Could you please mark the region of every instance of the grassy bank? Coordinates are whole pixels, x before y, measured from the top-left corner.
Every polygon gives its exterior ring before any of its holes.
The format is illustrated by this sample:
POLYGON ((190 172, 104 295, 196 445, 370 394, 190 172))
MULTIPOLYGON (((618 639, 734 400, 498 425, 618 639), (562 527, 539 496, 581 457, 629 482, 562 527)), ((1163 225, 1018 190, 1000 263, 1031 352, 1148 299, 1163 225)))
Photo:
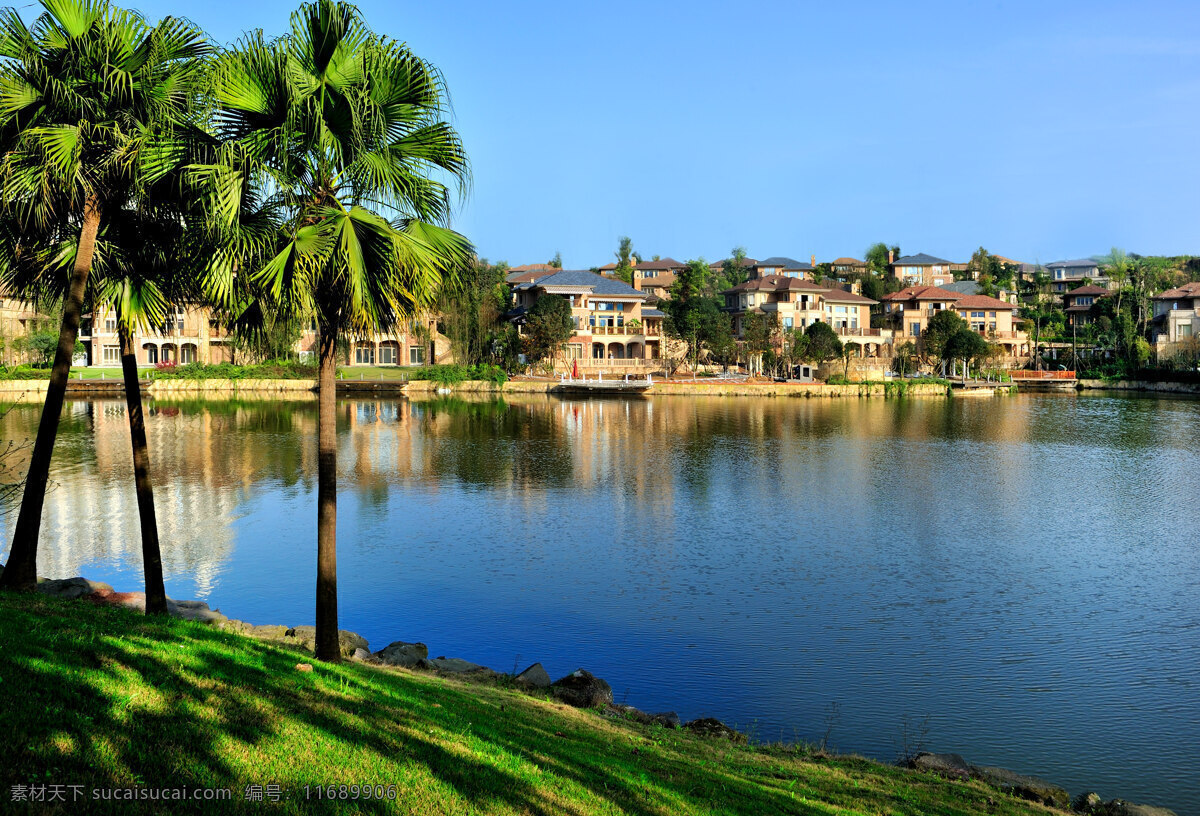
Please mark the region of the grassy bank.
POLYGON ((350 664, 297 671, 302 654, 180 620, 152 621, 126 610, 32 597, 0 596, 0 691, 7 700, 0 710, 0 798, 5 812, 315 812, 659 814, 746 813, 1028 814, 1049 812, 976 783, 952 782, 855 758, 826 758, 803 750, 752 748, 695 737, 685 732, 616 721, 497 686, 468 685, 437 677, 350 664), (87 798, 94 788, 228 788, 231 800, 154 802, 70 801, 75 790, 66 788, 67 805, 21 805, 10 801, 13 785, 80 785, 87 798), (395 801, 320 802, 310 785, 394 785, 395 801), (244 801, 249 785, 277 785, 290 796, 277 804, 244 801))

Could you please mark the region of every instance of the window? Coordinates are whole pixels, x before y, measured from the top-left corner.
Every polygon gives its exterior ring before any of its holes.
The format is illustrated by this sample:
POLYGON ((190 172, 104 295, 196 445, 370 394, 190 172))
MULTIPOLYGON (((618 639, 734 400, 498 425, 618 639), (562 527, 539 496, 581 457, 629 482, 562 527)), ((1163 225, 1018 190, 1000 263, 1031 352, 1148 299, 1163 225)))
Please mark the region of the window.
POLYGON ((197 359, 197 347, 193 344, 188 343, 182 346, 180 350, 180 363, 187 364, 195 363, 197 359))
POLYGON ((583 359, 583 344, 569 344, 567 347, 567 352, 566 356, 568 360, 572 360, 583 359))
POLYGON ((106 317, 105 322, 105 332, 111 334, 117 332, 117 321, 115 317, 106 317))
POLYGON ((997 316, 997 312, 995 311, 990 311, 988 316, 991 318, 996 318, 997 316))
POLYGON ((150 344, 143 347, 145 348, 147 363, 151 365, 156 365, 158 362, 158 349, 156 345, 150 344))
POLYGON ((102 347, 102 360, 105 365, 120 364, 120 350, 118 346, 112 345, 106 345, 102 347))
POLYGON ((910 325, 910 336, 914 337, 918 337, 920 334, 920 322, 913 322, 908 325, 910 325))
POLYGON ((835 306, 833 311, 837 314, 847 314, 847 306, 835 306))
POLYGON ((409 351, 409 365, 420 365, 424 363, 425 356, 423 347, 419 346, 410 346, 409 351))
POLYGON ((989 323, 989 330, 993 332, 997 331, 997 324, 994 320, 989 323))
POLYGON ((970 313, 972 318, 981 318, 985 317, 985 313, 981 311, 974 311, 970 313))
POLYGON ((398 349, 396 345, 391 343, 384 343, 379 347, 378 354, 378 363, 381 365, 395 365, 398 361, 398 349))
POLYGON ((1192 337, 1192 325, 1187 323, 1182 323, 1178 325, 1177 332, 1177 339, 1184 339, 1192 337))
POLYGON ((783 327, 786 329, 792 329, 794 326, 794 319, 791 317, 783 317, 783 327))
POLYGON ((358 345, 355 349, 355 365, 375 365, 375 349, 374 345, 358 345))

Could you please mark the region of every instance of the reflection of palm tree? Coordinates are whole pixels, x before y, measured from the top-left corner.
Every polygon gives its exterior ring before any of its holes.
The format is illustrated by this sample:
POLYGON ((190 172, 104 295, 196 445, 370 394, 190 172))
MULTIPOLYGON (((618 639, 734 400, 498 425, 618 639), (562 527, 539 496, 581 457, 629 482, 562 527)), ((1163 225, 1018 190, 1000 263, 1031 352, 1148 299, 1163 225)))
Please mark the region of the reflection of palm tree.
POLYGON ((170 155, 170 133, 189 120, 202 57, 208 50, 198 29, 171 17, 150 28, 138 15, 111 7, 105 0, 60 0, 50 5, 30 29, 13 8, 0 13, 0 81, 6 88, 0 108, 4 158, 0 169, 9 235, 4 276, 8 288, 22 294, 46 289, 46 276, 66 266, 47 262, 48 247, 70 235, 76 250, 70 259, 59 339, 8 562, 0 587, 31 589, 36 581, 36 555, 49 469, 98 236, 110 209, 123 203, 153 165, 170 155))
MULTIPOLYGON (((459 137, 444 120, 445 87, 440 73, 401 44, 373 35, 352 6, 332 0, 318 0, 293 13, 290 33, 270 44, 258 32, 247 37, 217 62, 212 87, 219 130, 229 146, 232 172, 212 173, 212 199, 222 217, 219 229, 237 229, 244 194, 273 217, 278 230, 259 239, 254 252, 266 252, 266 261, 247 264, 249 280, 257 286, 263 309, 317 321, 319 339, 318 488, 318 571, 316 601, 316 655, 321 660, 338 661, 336 562, 336 449, 335 388, 338 342, 343 333, 362 336, 391 331, 431 305, 443 277, 468 264, 472 248, 463 237, 446 228, 451 205, 448 187, 429 176, 439 173, 464 185, 470 173, 459 137), (391 223, 378 210, 399 215, 391 223)), ((233 265, 227 265, 225 289, 232 289, 233 265)))

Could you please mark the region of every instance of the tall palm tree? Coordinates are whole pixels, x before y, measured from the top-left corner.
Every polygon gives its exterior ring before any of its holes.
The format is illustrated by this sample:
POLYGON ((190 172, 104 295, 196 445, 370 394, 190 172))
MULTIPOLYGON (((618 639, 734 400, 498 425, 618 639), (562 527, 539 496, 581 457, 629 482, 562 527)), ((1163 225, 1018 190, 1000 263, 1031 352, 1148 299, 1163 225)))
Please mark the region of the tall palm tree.
POLYGON ((469 178, 468 162, 457 134, 446 121, 447 95, 442 75, 404 45, 370 32, 355 6, 331 0, 303 4, 292 16, 290 33, 270 43, 257 31, 219 58, 209 85, 216 109, 216 132, 227 145, 220 162, 195 170, 210 183, 208 202, 217 232, 228 231, 227 248, 212 257, 212 295, 235 298, 238 269, 258 289, 257 310, 316 322, 319 336, 318 495, 316 614, 316 657, 328 661, 339 661, 336 571, 336 472, 335 381, 339 338, 391 331, 431 305, 442 282, 472 260, 470 242, 449 228, 452 186, 464 191, 469 178), (265 215, 278 226, 271 235, 245 225, 265 215))
POLYGON ((50 463, 98 235, 114 203, 126 201, 141 180, 144 157, 163 164, 173 128, 191 119, 202 57, 209 51, 201 32, 190 23, 168 17, 152 27, 136 14, 116 8, 105 0, 40 0, 45 10, 28 28, 14 8, 0 9, 0 219, 5 220, 2 283, 19 294, 53 268, 47 247, 77 235, 64 304, 60 336, 6 569, 0 579, 0 588, 31 589, 36 582, 36 554, 50 463))

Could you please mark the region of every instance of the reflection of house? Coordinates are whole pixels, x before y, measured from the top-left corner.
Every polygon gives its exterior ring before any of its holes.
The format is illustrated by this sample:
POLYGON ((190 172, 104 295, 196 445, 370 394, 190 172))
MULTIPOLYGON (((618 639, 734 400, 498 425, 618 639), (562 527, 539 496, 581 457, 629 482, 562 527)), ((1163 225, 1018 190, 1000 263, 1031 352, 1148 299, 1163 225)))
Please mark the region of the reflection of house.
POLYGON ((1068 328, 1076 328, 1088 325, 1091 321, 1090 312, 1095 301, 1108 295, 1108 290, 1102 286, 1092 285, 1087 285, 1070 290, 1063 295, 1064 304, 1068 328))
POLYGON ((662 352, 662 311, 646 307, 647 294, 618 280, 584 270, 569 270, 513 286, 515 307, 509 316, 521 326, 528 312, 539 298, 545 295, 558 295, 567 299, 571 306, 574 333, 568 342, 566 355, 568 362, 577 360, 584 365, 624 366, 657 365, 662 352))
POLYGON ((1014 313, 1017 306, 998 299, 982 295, 966 295, 933 286, 911 286, 883 297, 885 316, 896 332, 895 341, 898 345, 906 340, 919 343, 920 337, 932 317, 940 311, 949 310, 954 312, 967 323, 971 330, 978 332, 990 341, 1004 347, 1007 357, 1024 356, 1028 351, 1028 338, 1025 332, 1014 331, 1014 313))
POLYGON ((941 286, 953 282, 954 278, 951 270, 952 262, 922 253, 902 257, 890 262, 892 274, 906 286, 941 286))
POLYGON ((1154 307, 1154 320, 1158 333, 1156 338, 1159 354, 1168 354, 1176 350, 1170 344, 1191 342, 1193 338, 1200 337, 1200 282, 1192 282, 1177 288, 1165 291, 1153 297, 1154 307))
POLYGON ((1085 280, 1101 286, 1108 287, 1110 283, 1109 279, 1102 273, 1097 262, 1089 259, 1070 260, 1056 261, 1045 266, 1046 273, 1050 277, 1052 290, 1059 295, 1083 284, 1085 280))
POLYGON ((870 307, 877 302, 828 284, 822 285, 792 277, 774 275, 748 280, 721 293, 725 300, 725 310, 733 315, 733 332, 739 338, 744 335, 744 319, 747 314, 777 315, 782 330, 801 330, 816 322, 826 322, 846 341, 861 346, 868 355, 878 351, 880 345, 889 342, 880 329, 870 329, 870 307))

